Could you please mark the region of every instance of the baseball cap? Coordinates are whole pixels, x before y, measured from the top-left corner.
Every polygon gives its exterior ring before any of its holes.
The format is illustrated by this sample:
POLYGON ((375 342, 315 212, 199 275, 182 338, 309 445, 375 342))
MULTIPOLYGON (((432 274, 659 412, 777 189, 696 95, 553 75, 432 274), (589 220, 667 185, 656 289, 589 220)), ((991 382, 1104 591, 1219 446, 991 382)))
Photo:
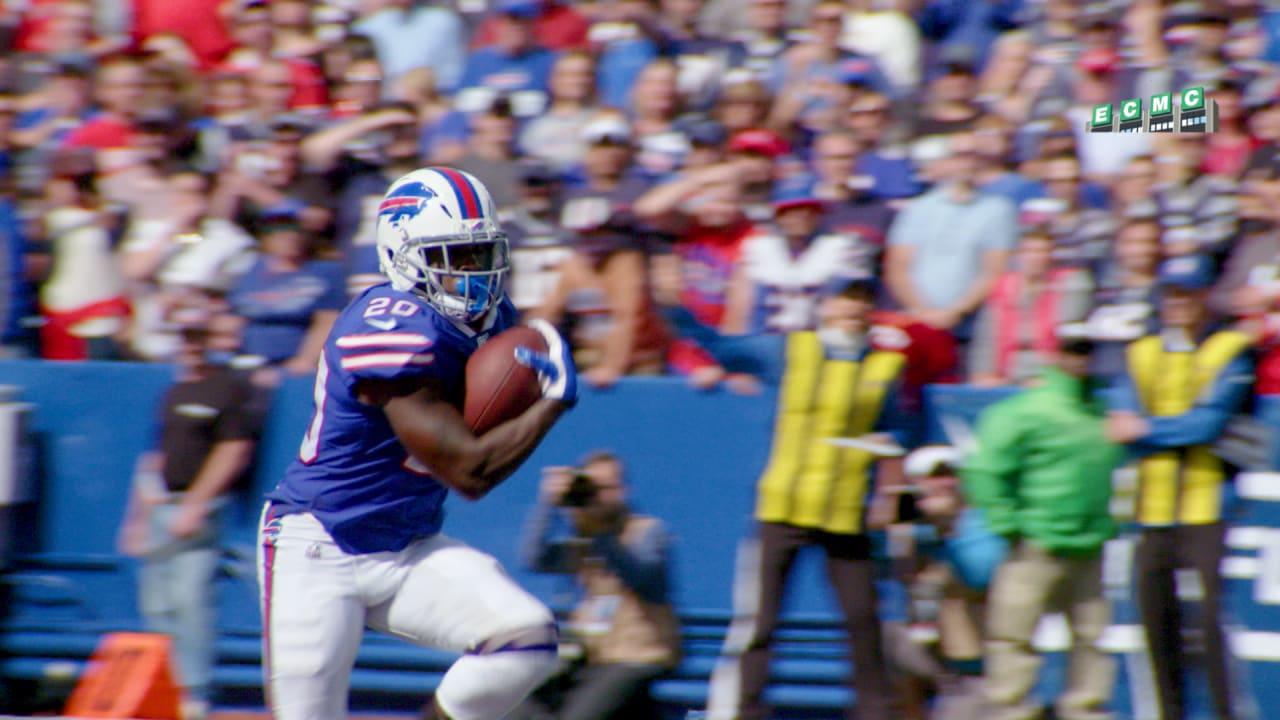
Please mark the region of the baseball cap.
POLYGON ((1215 269, 1210 258, 1202 254, 1192 254, 1170 258, 1164 261, 1160 267, 1158 275, 1158 283, 1162 286, 1194 291, 1207 289, 1213 285, 1216 279, 1215 269))
POLYGON ((855 57, 846 59, 837 63, 831 72, 831 79, 842 85, 867 85, 873 77, 874 65, 867 59, 855 57))
POLYGON ((914 450, 904 458, 903 472, 910 477, 926 477, 949 470, 953 470, 959 467, 963 458, 962 452, 955 447, 943 445, 926 445, 914 450))
POLYGON ((1018 207, 1018 223, 1022 228, 1036 227, 1052 223, 1068 209, 1066 202, 1056 198, 1034 198, 1025 201, 1018 207))
POLYGON ((630 125, 624 118, 614 115, 604 115, 591 120, 583 126, 581 133, 584 140, 591 144, 606 143, 625 145, 631 144, 632 136, 630 125))
POLYGON ((771 203, 776 211, 803 206, 822 206, 824 202, 816 195, 816 178, 808 174, 800 174, 785 178, 775 183, 771 197, 771 203))
POLYGON ((778 134, 770 130, 760 129, 749 129, 739 131, 730 138, 727 150, 734 152, 752 152, 766 155, 777 158, 790 152, 790 145, 778 134))
POLYGON ((957 70, 967 74, 972 74, 977 66, 977 54, 973 47, 966 44, 951 44, 942 49, 939 55, 939 65, 949 70, 957 70))
POLYGON ((306 133, 312 129, 313 123, 310 119, 301 113, 293 112, 286 112, 275 116, 271 121, 269 126, 272 131, 296 130, 306 133))
POLYGON ((1056 329, 1056 334, 1059 344, 1059 352, 1076 355, 1091 355, 1097 345, 1092 335, 1088 322, 1072 322, 1059 325, 1056 329))
POLYGON ((1114 72, 1120 64, 1120 55, 1114 49, 1106 48, 1093 48, 1082 53, 1077 61, 1077 68, 1085 72, 1097 74, 1102 74, 1114 72))
POLYGON ((496 10, 502 14, 523 19, 535 19, 541 16, 543 12, 543 2, 540 0, 499 0, 496 5, 496 10))
POLYGON ((874 295, 879 287, 879 281, 876 275, 869 273, 853 273, 855 274, 840 275, 827 282, 822 291, 823 297, 830 297, 844 295, 857 291, 874 295))
POLYGON ((707 120, 692 125, 684 132, 692 145, 707 147, 718 147, 723 145, 727 138, 727 130, 719 122, 707 120))
POLYGON ((527 185, 548 185, 557 182, 560 178, 556 170, 543 160, 532 158, 527 158, 520 161, 519 174, 521 181, 527 185))
POLYGON ((305 204, 300 200, 289 198, 279 203, 261 208, 259 215, 259 220, 262 227, 267 228, 296 226, 300 221, 302 213, 305 209, 305 204))

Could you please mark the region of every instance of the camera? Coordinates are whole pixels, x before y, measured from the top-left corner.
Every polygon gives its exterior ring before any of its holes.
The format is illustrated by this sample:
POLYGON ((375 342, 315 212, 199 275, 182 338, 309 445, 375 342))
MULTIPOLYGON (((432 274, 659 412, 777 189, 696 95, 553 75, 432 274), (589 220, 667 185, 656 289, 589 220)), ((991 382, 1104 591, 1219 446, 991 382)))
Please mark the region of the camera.
POLYGON ((579 470, 574 472, 572 480, 559 502, 561 507, 580 508, 591 504, 595 497, 597 489, 593 479, 585 473, 579 470))

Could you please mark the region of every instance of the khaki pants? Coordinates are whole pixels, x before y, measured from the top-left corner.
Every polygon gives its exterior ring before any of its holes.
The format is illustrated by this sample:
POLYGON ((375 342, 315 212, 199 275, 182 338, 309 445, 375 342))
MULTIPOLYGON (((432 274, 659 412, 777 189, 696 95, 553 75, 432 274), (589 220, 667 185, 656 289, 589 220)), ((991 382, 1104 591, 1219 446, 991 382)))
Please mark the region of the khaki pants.
POLYGON ((1073 638, 1064 693, 1055 703, 1058 720, 1088 720, 1111 717, 1106 710, 1114 683, 1115 661, 1096 647, 1097 640, 1110 621, 1110 606, 1102 593, 1101 553, 1094 557, 1058 557, 1024 540, 1017 544, 997 572, 989 594, 985 667, 987 695, 995 709, 994 720, 1033 720, 1041 717, 1042 710, 1029 696, 1038 678, 1042 660, 1032 646, 1033 634, 1042 615, 1060 611, 1067 615, 1073 638))

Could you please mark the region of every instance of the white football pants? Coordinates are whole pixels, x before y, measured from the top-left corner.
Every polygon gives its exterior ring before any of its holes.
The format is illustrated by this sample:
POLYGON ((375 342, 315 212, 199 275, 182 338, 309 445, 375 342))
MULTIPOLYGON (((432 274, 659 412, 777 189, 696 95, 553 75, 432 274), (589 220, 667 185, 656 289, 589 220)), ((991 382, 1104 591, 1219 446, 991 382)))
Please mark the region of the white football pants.
POLYGON ((318 520, 309 514, 294 514, 272 519, 265 508, 258 542, 258 570, 264 629, 264 663, 268 702, 276 720, 341 720, 346 717, 350 675, 366 626, 424 646, 466 653, 443 677, 435 698, 453 720, 495 720, 503 716, 555 671, 556 639, 553 613, 511 579, 494 558, 442 534, 416 541, 401 551, 350 556, 339 548, 318 520))

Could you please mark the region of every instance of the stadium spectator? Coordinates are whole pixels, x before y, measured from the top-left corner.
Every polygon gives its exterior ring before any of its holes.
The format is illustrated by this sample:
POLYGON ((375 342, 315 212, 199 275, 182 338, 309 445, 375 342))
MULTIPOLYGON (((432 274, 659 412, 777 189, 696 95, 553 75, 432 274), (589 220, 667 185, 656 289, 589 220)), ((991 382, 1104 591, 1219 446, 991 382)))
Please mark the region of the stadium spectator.
POLYGON ((961 343, 966 343, 971 335, 972 316, 990 292, 1016 242, 1017 222, 1013 206, 1001 197, 979 195, 973 187, 974 149, 971 136, 953 135, 941 167, 942 182, 922 196, 912 201, 895 219, 889 231, 884 276, 893 297, 902 308, 937 328, 950 329, 961 343))
POLYGON ((685 130, 690 146, 683 160, 682 169, 688 170, 711 166, 724 162, 726 155, 725 146, 729 135, 724 127, 714 120, 694 120, 685 130))
POLYGON ((523 155, 545 160, 562 173, 578 170, 587 149, 581 130, 599 110, 596 100, 596 61, 588 52, 575 51, 566 53, 558 57, 552 69, 549 84, 550 100, 545 113, 529 121, 519 133, 519 148, 523 155))
POLYGON ((1012 124, 998 114, 986 113, 973 122, 977 167, 975 173, 975 185, 981 192, 1003 197, 1019 208, 1026 201, 1040 195, 1042 190, 1034 179, 1024 175, 1017 169, 1014 154, 1014 129, 1012 124))
POLYGON ((1275 299, 1272 294, 1279 286, 1273 285, 1280 277, 1276 272, 1276 263, 1280 258, 1280 236, 1276 233, 1277 210, 1280 206, 1280 186, 1274 148, 1269 148, 1270 152, 1256 155, 1244 175, 1239 198, 1240 231, 1233 239, 1223 267, 1208 298, 1209 309, 1218 317, 1256 320, 1272 311, 1275 299))
POLYGON ((899 4, 876 3, 869 0, 854 0, 846 3, 840 42, 842 47, 875 59, 892 85, 895 95, 905 95, 917 89, 921 80, 922 40, 919 28, 899 4))
POLYGON ((1246 115, 1246 124, 1251 135, 1264 143, 1271 144, 1280 140, 1280 79, 1263 76, 1252 82, 1244 100, 1246 115))
POLYGON ((175 359, 180 374, 162 398, 156 447, 137 459, 128 508, 118 536, 119 551, 141 559, 138 578, 138 604, 149 631, 171 635, 174 642, 173 671, 182 692, 182 718, 201 720, 209 715, 213 692, 213 668, 216 661, 214 579, 222 558, 222 516, 230 495, 251 465, 266 406, 248 375, 217 363, 213 358, 236 343, 235 324, 218 315, 210 299, 196 295, 174 308, 167 317, 181 339, 175 359))
POLYGON ((377 49, 378 58, 386 74, 386 89, 390 90, 404 74, 416 68, 426 67, 433 71, 441 88, 450 91, 457 86, 463 75, 467 54, 467 33, 463 21, 451 7, 418 3, 413 0, 389 0, 381 3, 365 5, 373 9, 351 25, 351 31, 371 38, 377 49))
POLYGON ((1105 202, 1105 190, 1094 185, 1084 183, 1081 175, 1080 164, 1073 153, 1041 157, 1036 167, 1038 180, 1044 189, 1044 196, 1056 201, 1059 207, 1052 222, 1052 231, 1055 243, 1054 258, 1056 263, 1081 267, 1092 267, 1107 257, 1115 231, 1113 216, 1104 209, 1090 203, 1089 191, 1096 191, 1098 204, 1105 202))
POLYGON ((372 111, 332 125, 309 135, 303 140, 300 149, 305 173, 326 173, 333 181, 335 243, 344 265, 348 294, 353 297, 373 285, 382 282, 375 242, 378 208, 388 183, 419 166, 419 130, 413 109, 401 103, 387 103, 379 106, 372 111))
MULTIPOLYGON (((32 289, 33 269, 32 247, 21 214, 21 209, 10 188, 6 188, 4 181, 0 181, 0 279, 0 358, 23 358, 39 356, 38 339, 34 336, 32 321, 37 317, 32 289)), ((5 134, 5 125, 14 115, 12 98, 0 93, 0 144, 5 134)))
MULTIPOLYGON (((654 291, 659 302, 668 308, 677 307, 689 314, 692 321, 712 329, 715 333, 735 331, 725 325, 725 312, 730 283, 740 261, 743 242, 755 229, 741 206, 740 169, 735 163, 722 163, 685 171, 641 196, 633 206, 637 216, 674 240, 669 252, 658 252, 652 263, 654 291)), ((704 389, 714 387, 727 378, 725 369, 692 338, 680 337, 673 340, 667 360, 672 370, 687 377, 694 387, 704 389)), ((756 380, 730 377, 730 387, 750 392, 758 388, 756 380)))
POLYGON ((873 181, 868 176, 855 174, 855 164, 860 156, 858 142, 852 134, 840 130, 819 135, 814 142, 811 162, 818 180, 813 193, 827 205, 822 223, 827 230, 855 238, 858 272, 866 274, 878 274, 887 233, 895 214, 886 202, 872 195, 870 186, 873 181))
MULTIPOLYGON (((533 18, 532 32, 539 45, 553 51, 582 50, 587 48, 587 38, 590 24, 586 17, 572 4, 559 0, 538 0, 536 6, 529 10, 533 18)), ((496 16, 504 11, 502 5, 496 5, 497 13, 488 13, 476 31, 472 47, 481 48, 502 43, 502 18, 496 16)))
POLYGON ((349 64, 343 74, 332 86, 332 103, 327 112, 329 121, 337 121, 363 113, 378 105, 387 84, 380 61, 372 58, 354 60, 349 64))
POLYGON ((665 177, 679 169, 690 149, 690 142, 679 121, 684 112, 683 101, 679 94, 677 83, 678 69, 673 61, 662 57, 651 62, 640 72, 630 96, 630 116, 636 150, 634 163, 637 173, 652 182, 665 177))
POLYGON ((417 124, 420 129, 419 153, 422 158, 430 157, 430 140, 435 129, 451 112, 451 98, 444 93, 438 84, 434 72, 428 68, 422 67, 411 69, 401 76, 393 88, 391 94, 391 101, 403 103, 415 109, 417 117, 417 124))
POLYGON ((263 208, 294 202, 304 206, 301 218, 307 230, 327 240, 332 220, 332 212, 329 207, 329 187, 322 177, 304 172, 301 143, 312 127, 312 123, 299 114, 287 113, 276 117, 271 124, 271 136, 263 142, 239 144, 233 147, 229 163, 220 175, 215 192, 217 213, 248 229, 256 228, 263 208))
POLYGON ((209 73, 204 80, 204 101, 200 116, 193 120, 192 128, 196 135, 193 163, 204 172, 215 173, 221 171, 234 142, 242 142, 251 136, 247 128, 251 103, 249 78, 245 74, 229 68, 219 68, 209 73))
POLYGON ((887 93, 893 87, 884 77, 874 60, 841 48, 840 38, 844 14, 843 2, 823 0, 814 6, 807 26, 807 39, 794 44, 778 57, 769 75, 770 88, 775 96, 774 116, 771 124, 780 131, 788 132, 792 123, 839 101, 827 88, 828 83, 849 84, 855 77, 859 84, 887 93))
MULTIPOLYGON (((727 32, 707 29, 714 36, 730 38, 744 46, 746 54, 741 66, 751 71, 758 78, 767 78, 777 60, 792 42, 788 32, 787 10, 788 0, 752 0, 744 10, 741 3, 720 2, 719 7, 732 13, 735 17, 731 21, 735 30, 727 32)), ((807 3, 796 3, 798 11, 808 13, 807 3)), ((704 23, 714 8, 704 6, 704 23)))
POLYGON ((867 192, 872 196, 893 204, 918 196, 926 189, 905 148, 899 145, 892 126, 891 101, 881 93, 863 92, 848 107, 848 111, 842 125, 860 141, 862 150, 856 162, 856 170, 867 192))
POLYGON ((1150 156, 1137 156, 1129 161, 1121 173, 1110 186, 1111 191, 1110 206, 1114 214, 1120 217, 1155 216, 1158 212, 1158 206, 1155 195, 1156 173, 1156 160, 1150 156))
POLYGON ((229 290, 228 298, 234 313, 243 319, 243 352, 286 374, 307 375, 315 371, 325 339, 346 299, 340 265, 334 261, 315 259, 314 237, 302 227, 302 208, 296 203, 287 202, 279 206, 263 209, 258 230, 261 250, 252 263, 229 290))
POLYGON ((664 56, 672 58, 679 68, 678 89, 693 111, 706 111, 714 104, 715 96, 722 80, 742 64, 746 51, 740 43, 705 32, 699 25, 699 13, 705 4, 700 0, 660 0, 654 30, 664 56))
POLYGON ((753 222, 760 223, 769 221, 773 214, 771 199, 774 183, 781 176, 780 167, 791 151, 790 145, 778 134, 772 131, 760 129, 748 129, 737 132, 730 137, 726 147, 727 161, 737 167, 739 174, 738 178, 745 215, 753 222))
POLYGON ((1111 617, 1111 607, 1103 592, 1102 557, 1104 543, 1117 533, 1111 514, 1112 474, 1123 458, 1119 448, 1107 442, 1102 404, 1093 396, 1093 383, 1088 374, 1092 342, 1078 336, 1078 328, 1067 327, 1053 362, 1043 367, 1039 384, 982 411, 974 435, 976 451, 964 461, 962 472, 965 496, 982 512, 987 528, 1009 540, 1009 553, 997 571, 988 592, 984 668, 987 697, 998 717, 1034 717, 1042 712, 1032 694, 1042 662, 1032 644, 1033 633, 1044 613, 1065 612, 1071 629, 1072 641, 1064 687, 1054 702, 1057 718, 1097 717, 1104 714, 1111 698, 1115 674, 1114 662, 1097 644, 1111 617))
POLYGON ((1138 607, 1155 676, 1158 703, 1163 717, 1184 717, 1186 706, 1181 602, 1175 587, 1175 572, 1181 568, 1195 572, 1201 590, 1201 634, 1205 671, 1216 717, 1229 718, 1234 714, 1229 648, 1222 622, 1220 565, 1225 551, 1224 487, 1231 479, 1230 468, 1212 451, 1212 444, 1221 437, 1229 421, 1246 407, 1253 384, 1254 363, 1250 335, 1227 329, 1217 329, 1205 305, 1213 279, 1213 263, 1201 254, 1168 259, 1160 266, 1160 332, 1137 340, 1128 351, 1127 378, 1119 385, 1107 423, 1107 437, 1126 446, 1140 459, 1136 519, 1141 533, 1134 557, 1138 607))
POLYGON ((11 145, 3 150, 8 159, 0 163, 14 173, 19 188, 30 191, 41 188, 48 179, 48 166, 55 151, 65 143, 66 138, 90 116, 93 90, 90 71, 77 62, 56 63, 52 74, 40 89, 22 98, 9 98, 9 116, 13 123, 9 130, 0 134, 11 145))
POLYGON ((974 50, 966 45, 953 45, 942 50, 939 58, 941 69, 928 83, 914 123, 914 136, 919 137, 971 131, 982 111, 975 101, 976 90, 978 86, 976 64, 978 59, 974 50))
POLYGON ((313 18, 312 3, 307 0, 271 0, 270 5, 270 17, 273 29, 275 51, 280 57, 305 59, 314 62, 331 38, 322 37, 317 31, 319 17, 313 18))
POLYGON ((376 44, 367 35, 354 34, 344 34, 342 38, 327 45, 319 55, 319 62, 326 85, 332 87, 340 83, 348 68, 357 61, 370 60, 378 61, 376 44))
POLYGON ((1251 136, 1246 125, 1243 102, 1247 81, 1244 76, 1232 75, 1223 79, 1213 92, 1212 97, 1218 108, 1218 126, 1215 132, 1207 134, 1204 139, 1205 153, 1199 169, 1203 172, 1219 176, 1232 181, 1238 180, 1246 167, 1251 154, 1261 143, 1251 136))
POLYGON ((1110 386, 1122 378, 1126 371, 1126 349, 1133 342, 1145 336, 1157 333, 1159 328, 1157 272, 1163 256, 1161 245, 1161 230, 1158 220, 1149 216, 1137 216, 1126 220, 1120 227, 1115 239, 1112 256, 1097 272, 1095 293, 1087 322, 1090 336, 1095 342, 1093 374, 1110 386))
POLYGON ((111 240, 120 219, 107 211, 97 190, 92 155, 82 149, 61 151, 54 161, 53 177, 46 190, 43 239, 49 244, 52 267, 40 288, 39 303, 44 321, 41 330, 42 358, 53 360, 116 359, 120 354, 118 338, 124 330, 130 310, 122 277, 112 253, 111 240))
POLYGON ((764 127, 768 115, 771 102, 770 94, 763 84, 749 73, 741 70, 730 70, 723 76, 715 102, 710 114, 714 120, 720 123, 731 136, 741 131, 764 127))
POLYGON ((599 387, 608 387, 627 374, 661 374, 669 335, 653 301, 647 269, 646 238, 653 231, 636 217, 632 206, 645 190, 644 182, 624 176, 632 150, 629 126, 619 114, 606 111, 588 124, 583 133, 591 145, 585 161, 586 183, 567 193, 560 225, 575 234, 574 254, 561 265, 556 289, 534 315, 557 325, 568 324, 576 362, 586 380, 599 387))
POLYGON ((64 140, 63 147, 89 147, 98 150, 106 150, 127 147, 130 143, 137 113, 142 109, 142 102, 145 91, 146 73, 140 62, 134 57, 122 55, 105 58, 98 63, 94 71, 94 94, 99 110, 70 133, 64 140))
POLYGON ((291 110, 291 99, 296 91, 288 64, 280 60, 268 59, 263 61, 251 70, 236 68, 240 72, 244 72, 249 79, 249 91, 250 101, 243 129, 242 138, 246 140, 263 140, 270 136, 270 125, 277 117, 291 110))
POLYGON ((592 23, 587 37, 591 52, 597 59, 597 87, 601 104, 619 107, 626 105, 642 71, 660 55, 660 48, 657 36, 655 3, 648 0, 620 0, 614 2, 589 5, 589 18, 592 23))
POLYGON ((466 147, 467 151, 453 162, 453 166, 476 176, 488 187, 496 207, 501 211, 515 204, 519 197, 519 176, 515 142, 516 124, 510 99, 504 96, 497 96, 485 111, 473 114, 470 118, 471 127, 466 147))
POLYGON ((770 225, 760 227, 743 241, 741 261, 730 280, 723 324, 729 333, 787 333, 810 330, 819 324, 818 309, 822 290, 838 280, 853 277, 867 277, 866 248, 855 235, 824 231, 826 205, 814 192, 815 178, 806 174, 779 180, 772 199, 774 218, 770 225))
POLYGON ((620 458, 607 451, 596 451, 585 456, 576 468, 551 467, 544 470, 538 501, 528 513, 520 550, 527 566, 535 572, 575 574, 582 595, 564 626, 567 638, 580 644, 584 656, 564 669, 508 716, 506 720, 600 719, 652 717, 658 711, 649 696, 649 685, 677 665, 681 653, 679 622, 671 601, 671 557, 674 541, 661 519, 639 513, 629 506, 625 468, 620 458), (568 529, 556 521, 557 515, 568 521, 568 529))
POLYGON ((500 0, 496 5, 496 14, 490 17, 495 27, 494 44, 473 49, 468 57, 456 96, 456 108, 463 113, 472 113, 487 107, 495 94, 510 94, 516 117, 529 118, 539 115, 546 110, 548 81, 555 56, 535 33, 535 21, 544 12, 544 0, 500 0))
POLYGON ((1155 195, 1165 229, 1194 226, 1195 232, 1187 235, 1191 252, 1202 252, 1217 256, 1225 251, 1225 246, 1235 234, 1237 209, 1236 204, 1237 181, 1204 173, 1203 167, 1207 146, 1203 139, 1191 143, 1182 133, 1159 137, 1157 167, 1158 184, 1155 195))
POLYGON ((1086 269, 1053 266, 1053 238, 1049 228, 1032 226, 1023 231, 1013 258, 1013 268, 1000 276, 977 316, 967 366, 970 382, 984 386, 1025 383, 1037 376, 1042 365, 1051 360, 1059 348, 1059 328, 1065 324, 1083 320, 1088 314, 1092 297, 1092 284, 1086 269))
POLYGON ((182 37, 195 56, 201 70, 208 71, 217 66, 234 47, 236 43, 224 21, 223 8, 225 4, 222 0, 188 0, 182 3, 173 3, 166 0, 138 0, 132 4, 132 33, 134 41, 164 33, 172 33, 182 37))
POLYGON ((169 362, 178 348, 180 338, 170 327, 166 319, 187 288, 225 288, 239 268, 234 267, 234 260, 254 246, 253 238, 235 224, 210 215, 210 180, 189 168, 181 168, 163 177, 163 188, 156 188, 165 212, 131 218, 117 255, 122 273, 128 284, 132 316, 127 337, 131 354, 138 359, 169 362))
POLYGON ((867 450, 837 447, 826 442, 828 432, 841 437, 873 437, 910 447, 914 433, 907 415, 899 411, 897 387, 906 359, 901 353, 872 348, 867 336, 875 289, 872 278, 853 279, 835 286, 822 302, 820 329, 797 332, 777 338, 786 348, 780 403, 772 454, 758 481, 754 536, 740 548, 733 622, 711 679, 707 714, 712 720, 769 718, 764 702, 771 650, 791 567, 799 548, 816 545, 824 549, 829 580, 841 607, 854 670, 850 685, 860 700, 846 710, 846 716, 872 720, 898 718, 892 682, 884 660, 869 528, 891 522, 889 487, 901 484, 901 460, 879 460, 867 450), (809 379, 821 377, 844 388, 818 387, 809 379))
POLYGON ((270 75, 271 85, 269 91, 278 95, 272 104, 282 104, 291 109, 321 108, 327 104, 327 99, 324 75, 320 67, 309 59, 283 52, 279 44, 290 36, 275 27, 272 17, 272 9, 266 0, 233 0, 224 6, 227 21, 237 45, 224 59, 227 64, 251 73, 255 80, 261 79, 259 74, 272 65, 283 66, 283 73, 277 67, 270 75))
POLYGON ((500 214, 502 225, 509 238, 512 268, 509 291, 513 304, 522 314, 545 305, 559 280, 559 268, 573 253, 572 235, 560 225, 561 197, 564 190, 561 178, 554 168, 536 159, 524 159, 520 167, 520 194, 517 203, 500 214))

